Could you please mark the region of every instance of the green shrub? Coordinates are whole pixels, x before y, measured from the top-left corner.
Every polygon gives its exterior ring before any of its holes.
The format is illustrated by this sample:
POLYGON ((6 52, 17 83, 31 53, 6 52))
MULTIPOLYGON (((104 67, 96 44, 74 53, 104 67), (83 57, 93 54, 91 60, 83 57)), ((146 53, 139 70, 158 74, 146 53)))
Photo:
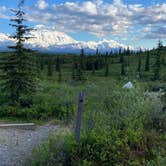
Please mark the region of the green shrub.
MULTIPOLYGON (((79 145, 75 141, 74 134, 70 134, 62 138, 54 138, 55 141, 51 140, 47 145, 44 145, 48 148, 47 161, 47 165, 53 165, 53 161, 57 161, 60 163, 56 164, 68 166, 69 165, 75 166, 90 165, 94 166, 99 165, 107 166, 108 165, 116 166, 131 165, 141 165, 144 161, 153 160, 157 158, 153 153, 153 149, 148 147, 150 142, 146 140, 148 140, 150 135, 149 136, 145 134, 146 128, 148 128, 153 120, 153 117, 158 117, 160 121, 161 116, 159 116, 160 112, 161 104, 160 100, 156 99, 155 101, 144 97, 143 93, 139 87, 131 90, 126 90, 116 86, 114 88, 107 86, 108 87, 102 86, 99 89, 98 85, 91 85, 85 87, 85 92, 86 96, 84 112, 81 135, 81 139, 79 145), (131 153, 133 153, 135 152, 136 156, 132 157, 131 153), (147 154, 151 155, 152 158, 148 158, 147 154)), ((155 135, 158 139, 154 139, 153 144, 155 144, 161 140, 159 136, 155 135)), ((38 153, 43 155, 42 148, 38 153)), ((155 148, 158 146, 150 146, 155 148)), ((40 161, 41 156, 39 156, 40 161)))

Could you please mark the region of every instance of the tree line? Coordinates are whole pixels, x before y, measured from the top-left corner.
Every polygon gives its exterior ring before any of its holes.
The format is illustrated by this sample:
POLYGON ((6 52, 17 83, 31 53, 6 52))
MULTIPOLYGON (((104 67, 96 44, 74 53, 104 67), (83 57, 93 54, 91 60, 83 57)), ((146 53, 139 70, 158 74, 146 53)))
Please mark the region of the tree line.
MULTIPOLYGON (((36 91, 37 83, 37 79, 47 64, 47 74, 49 78, 53 75, 54 69, 58 74, 58 82, 61 82, 63 77, 63 64, 68 63, 65 56, 44 56, 31 50, 24 47, 24 42, 33 37, 29 35, 29 31, 34 30, 23 23, 27 20, 24 19, 25 14, 23 8, 24 1, 22 0, 19 4, 17 10, 12 10, 15 17, 11 19, 11 26, 15 29, 15 33, 9 37, 15 40, 15 45, 11 46, 7 46, 13 51, 10 54, 0 57, 0 67, 1 71, 0 76, 0 82, 2 90, 9 100, 9 103, 13 105, 16 104, 21 103, 21 97, 26 95, 31 96, 36 91)), ((112 52, 100 53, 97 48, 95 55, 86 55, 83 47, 80 51, 80 55, 74 56, 69 56, 69 60, 71 73, 71 78, 75 81, 82 81, 86 80, 86 73, 91 71, 92 76, 95 76, 97 71, 103 70, 103 76, 107 77, 110 76, 110 66, 115 63, 119 64, 121 69, 119 75, 123 77, 127 76, 128 74, 126 70, 127 67, 130 67, 130 57, 135 57, 137 60, 137 64, 136 75, 137 79, 141 79, 143 70, 146 72, 150 72, 152 58, 151 53, 155 52, 155 59, 152 60, 155 61, 153 68, 153 80, 160 80, 161 76, 160 77, 161 63, 165 65, 165 59, 163 51, 163 46, 161 41, 159 40, 157 50, 147 51, 143 52, 142 50, 134 52, 129 49, 125 50, 120 49, 119 52, 115 53, 112 52), (143 68, 142 56, 146 55, 145 65, 143 68), (118 62, 115 62, 115 58, 119 58, 118 62)))

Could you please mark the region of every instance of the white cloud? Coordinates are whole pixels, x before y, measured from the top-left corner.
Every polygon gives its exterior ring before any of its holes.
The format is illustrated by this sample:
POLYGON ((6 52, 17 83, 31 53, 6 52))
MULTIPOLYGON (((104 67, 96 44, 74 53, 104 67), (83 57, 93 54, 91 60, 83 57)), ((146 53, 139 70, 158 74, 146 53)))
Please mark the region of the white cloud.
POLYGON ((36 5, 39 9, 43 10, 41 9, 44 9, 48 7, 48 4, 44 1, 46 0, 38 0, 36 5))
POLYGON ((4 12, 8 9, 4 6, 0 6, 0 11, 2 12, 4 12))
POLYGON ((103 0, 94 0, 93 2, 98 6, 102 5, 103 4, 103 0))
MULTIPOLYGON (((154 38, 159 36, 165 38, 165 35, 162 35, 164 26, 166 25, 166 3, 158 4, 152 4, 149 6, 143 6, 143 4, 126 4, 121 0, 114 0, 113 3, 109 3, 102 0, 89 0, 81 2, 79 1, 68 2, 57 4, 48 4, 46 0, 38 0, 36 5, 29 7, 29 10, 27 10, 29 20, 37 24, 43 24, 51 26, 58 30, 66 32, 73 32, 86 31, 92 34, 99 36, 111 36, 124 38, 129 37, 144 37, 149 38, 151 33, 154 38)), ((5 7, 0 7, 0 18, 5 17, 5 7)))
POLYGON ((94 2, 88 1, 86 2, 84 2, 82 8, 83 10, 81 11, 89 13, 93 15, 94 13, 94 15, 97 14, 96 4, 92 3, 94 2))
POLYGON ((113 0, 113 2, 115 5, 122 6, 122 1, 120 0, 113 0))
POLYGON ((131 14, 131 13, 127 8, 121 1, 117 1, 112 4, 107 3, 103 3, 105 2, 101 0, 92 0, 94 1, 74 2, 67 2, 60 4, 54 4, 45 8, 43 8, 43 12, 41 12, 41 7, 40 9, 38 4, 35 8, 31 8, 31 13, 29 16, 30 20, 35 22, 38 23, 42 23, 54 26, 59 30, 76 32, 77 31, 87 31, 98 36, 113 35, 122 34, 127 33, 129 28, 131 24, 129 19, 128 18, 131 14))
POLYGON ((8 17, 5 13, 7 10, 8 9, 4 6, 0 6, 0 18, 4 18, 7 19, 8 17))

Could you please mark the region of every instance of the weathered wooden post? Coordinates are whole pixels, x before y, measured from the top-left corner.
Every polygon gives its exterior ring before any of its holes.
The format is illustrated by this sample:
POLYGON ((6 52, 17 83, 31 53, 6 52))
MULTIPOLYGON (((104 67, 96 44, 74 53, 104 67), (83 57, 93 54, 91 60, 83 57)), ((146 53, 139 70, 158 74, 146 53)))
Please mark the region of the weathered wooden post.
POLYGON ((75 134, 76 142, 79 143, 80 139, 81 128, 82 118, 83 108, 84 98, 84 94, 82 91, 79 95, 78 106, 78 110, 76 120, 76 127, 75 134))

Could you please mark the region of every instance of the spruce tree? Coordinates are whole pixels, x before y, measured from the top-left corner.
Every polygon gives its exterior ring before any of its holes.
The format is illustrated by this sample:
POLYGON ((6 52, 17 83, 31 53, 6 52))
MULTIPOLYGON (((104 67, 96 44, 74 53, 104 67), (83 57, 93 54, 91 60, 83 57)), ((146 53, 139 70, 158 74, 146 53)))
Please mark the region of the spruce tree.
POLYGON ((106 78, 109 74, 109 62, 108 53, 106 53, 105 58, 105 76, 106 78))
POLYGON ((126 55, 129 56, 131 51, 130 50, 129 46, 126 51, 126 55))
POLYGON ((130 64, 129 57, 130 59, 130 52, 131 52, 129 47, 128 47, 125 53, 125 54, 127 57, 126 56, 127 60, 126 59, 127 63, 127 66, 131 65, 130 64))
POLYGON ((85 60, 84 53, 84 49, 81 49, 81 51, 78 61, 79 59, 78 64, 75 60, 73 66, 72 77, 77 81, 83 81, 84 80, 84 76, 83 71, 85 68, 85 60))
POLYGON ((82 70, 80 66, 78 66, 76 73, 76 81, 83 81, 84 79, 83 71, 82 70))
POLYGON ((58 82, 61 82, 62 80, 62 73, 61 66, 59 66, 58 78, 58 82))
POLYGON ((142 63, 141 58, 141 54, 139 53, 137 53, 138 60, 137 73, 137 78, 140 79, 141 77, 141 65, 142 63))
MULTIPOLYGON (((118 54, 120 58, 119 61, 120 64, 122 62, 121 57, 123 53, 122 54, 122 49, 120 47, 118 54)), ((111 55, 112 55, 112 54, 111 53, 111 55)))
POLYGON ((40 70, 44 70, 44 62, 42 56, 40 59, 39 57, 40 69, 40 70))
POLYGON ((40 58, 36 58, 36 66, 37 70, 36 70, 38 77, 40 77, 41 71, 41 67, 40 58))
POLYGON ((47 69, 48 71, 47 70, 47 74, 50 78, 53 74, 53 70, 52 59, 48 59, 47 69))
POLYGON ((155 67, 154 72, 154 80, 159 80, 160 78, 160 61, 161 53, 163 46, 161 41, 159 39, 158 45, 156 57, 155 67))
POLYGON ((86 78, 84 78, 84 74, 83 71, 81 67, 81 63, 79 62, 80 63, 76 64, 77 68, 76 66, 75 79, 77 81, 82 81, 86 78))
POLYGON ((11 52, 9 56, 4 57, 1 61, 1 69, 3 70, 3 74, 1 77, 2 81, 3 80, 1 85, 4 90, 8 95, 8 100, 9 98, 12 104, 19 103, 22 95, 32 95, 32 94, 35 90, 35 79, 36 75, 34 71, 35 71, 35 63, 34 58, 29 54, 30 50, 25 49, 24 46, 24 42, 29 39, 31 38, 28 34, 32 29, 25 25, 24 24, 25 19, 24 18, 25 14, 22 9, 22 8, 24 4, 24 0, 21 0, 18 6, 18 9, 14 10, 10 10, 14 13, 15 17, 11 19, 11 22, 14 22, 9 25, 17 29, 14 35, 13 35, 9 37, 15 40, 15 45, 8 47, 14 52, 11 52))
POLYGON ((99 51, 97 47, 96 51, 96 55, 99 55, 99 51))
POLYGON ((60 62, 61 64, 59 56, 57 56, 56 61, 56 71, 59 72, 60 70, 60 62))
POLYGON ((120 48, 119 53, 120 56, 119 63, 122 63, 124 59, 124 55, 126 51, 124 48, 123 53, 121 49, 120 48))
POLYGON ((121 76, 125 76, 126 75, 125 70, 125 66, 124 53, 122 53, 121 56, 121 76))
POLYGON ((83 70, 85 69, 85 58, 84 49, 82 47, 80 55, 80 69, 83 70))
POLYGON ((72 79, 75 80, 76 78, 77 64, 76 59, 73 55, 72 66, 72 79))
POLYGON ((95 59, 92 59, 92 75, 95 75, 95 59))
POLYGON ((146 56, 145 69, 145 71, 149 71, 150 69, 150 55, 149 51, 147 51, 146 56))

